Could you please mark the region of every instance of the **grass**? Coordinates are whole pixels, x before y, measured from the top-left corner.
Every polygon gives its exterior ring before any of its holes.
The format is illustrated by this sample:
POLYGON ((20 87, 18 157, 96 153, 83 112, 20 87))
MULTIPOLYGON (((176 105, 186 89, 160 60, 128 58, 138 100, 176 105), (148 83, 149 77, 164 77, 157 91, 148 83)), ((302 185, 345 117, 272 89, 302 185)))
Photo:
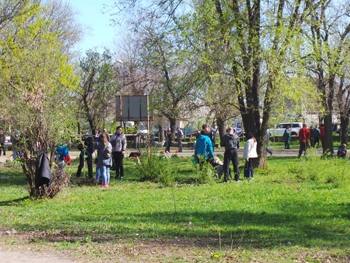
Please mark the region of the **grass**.
MULTIPOLYGON (((253 181, 232 182, 225 184, 216 179, 206 184, 197 184, 197 171, 190 158, 183 157, 167 159, 167 165, 176 167, 174 187, 148 182, 140 182, 135 171, 137 167, 132 159, 125 159, 125 181, 113 181, 108 189, 79 185, 77 181, 53 199, 32 200, 28 198, 23 175, 19 169, 0 169, 0 212, 2 216, 0 224, 0 231, 15 229, 18 234, 4 238, 7 244, 30 244, 35 247, 44 246, 66 251, 73 251, 84 258, 84 262, 175 262, 348 262, 350 258, 350 183, 349 160, 337 159, 320 159, 310 154, 308 158, 269 157, 268 168, 255 170, 253 181)), ((77 165, 76 160, 69 169, 74 173, 77 165)))

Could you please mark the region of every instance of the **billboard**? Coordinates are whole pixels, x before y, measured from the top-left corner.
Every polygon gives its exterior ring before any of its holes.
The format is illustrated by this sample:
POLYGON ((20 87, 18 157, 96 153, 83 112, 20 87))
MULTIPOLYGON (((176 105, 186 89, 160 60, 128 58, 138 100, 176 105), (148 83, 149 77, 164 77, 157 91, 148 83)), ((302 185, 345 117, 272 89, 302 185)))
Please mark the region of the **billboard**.
POLYGON ((149 96, 147 95, 136 95, 134 96, 118 96, 116 99, 116 117, 118 121, 146 121, 152 118, 152 111, 149 110, 149 96))

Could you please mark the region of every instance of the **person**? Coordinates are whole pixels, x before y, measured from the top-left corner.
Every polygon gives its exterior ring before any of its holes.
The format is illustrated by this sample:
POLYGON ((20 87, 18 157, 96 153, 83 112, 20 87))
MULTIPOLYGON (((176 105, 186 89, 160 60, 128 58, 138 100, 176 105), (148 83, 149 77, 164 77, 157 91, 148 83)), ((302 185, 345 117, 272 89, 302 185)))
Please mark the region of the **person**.
POLYGON ((92 137, 83 137, 79 145, 78 146, 79 151, 80 149, 79 162, 77 173, 77 177, 80 177, 82 169, 85 165, 85 159, 87 163, 88 173, 88 178, 91 179, 93 178, 93 163, 92 161, 93 157, 92 157, 94 150, 92 137))
POLYGON ((346 148, 346 144, 344 143, 340 145, 337 152, 337 157, 342 158, 346 158, 347 152, 346 148))
POLYGON ((115 165, 116 173, 116 179, 122 179, 124 176, 124 172, 123 161, 127 144, 125 134, 124 134, 121 126, 117 126, 116 131, 111 137, 112 151, 113 160, 115 165))
POLYGON ((224 158, 223 168, 224 170, 224 182, 227 182, 231 176, 230 173, 230 162, 232 162, 235 176, 234 177, 235 181, 239 181, 240 178, 238 164, 238 156, 237 149, 239 149, 239 138, 237 134, 234 131, 233 127, 230 126, 227 131, 227 132, 223 137, 221 142, 221 146, 225 147, 224 158))
POLYGON ((97 142, 95 141, 99 141, 100 137, 101 134, 99 129, 96 129, 94 137, 94 141, 97 142))
POLYGON ((311 137, 311 147, 315 147, 317 143, 317 147, 319 147, 320 133, 320 131, 316 125, 314 128, 310 127, 311 137))
POLYGON ((203 123, 201 132, 196 141, 194 152, 194 156, 198 163, 202 166, 202 162, 201 161, 203 157, 207 162, 208 162, 212 160, 214 156, 214 152, 212 142, 210 138, 209 137, 210 128, 208 124, 204 124, 203 123))
POLYGON ((20 144, 20 137, 21 133, 17 130, 15 130, 11 137, 12 146, 13 154, 13 160, 17 160, 17 158, 22 158, 23 154, 20 144))
POLYGON ((323 154, 325 152, 324 137, 324 124, 321 124, 320 127, 320 139, 322 146, 323 150, 323 154))
POLYGON ((285 149, 290 149, 291 134, 290 127, 291 126, 287 126, 284 132, 283 137, 285 145, 285 149))
POLYGON ((273 153, 272 150, 269 148, 268 147, 270 139, 270 134, 268 130, 267 129, 266 136, 266 152, 270 154, 270 157, 273 153))
POLYGON ((100 171, 102 178, 102 187, 107 187, 109 186, 110 176, 109 178, 110 172, 109 172, 111 165, 112 167, 112 146, 110 142, 108 142, 106 133, 102 133, 100 136, 99 141, 95 141, 93 145, 94 145, 94 149, 97 149, 97 161, 96 165, 100 170, 100 171))
POLYGON ((166 153, 170 153, 170 149, 172 140, 172 132, 170 127, 169 127, 166 132, 165 134, 166 142, 166 147, 165 151, 166 153))
POLYGON ((257 152, 257 142, 255 138, 252 134, 253 133, 247 133, 246 139, 247 137, 247 139, 244 146, 243 155, 243 159, 245 159, 245 171, 244 176, 249 179, 252 179, 253 177, 253 159, 258 157, 257 152))
POLYGON ((177 127, 177 134, 178 148, 178 152, 182 152, 182 145, 183 135, 183 131, 179 128, 181 127, 177 127))
POLYGON ((0 157, 1 155, 1 149, 3 152, 4 157, 6 154, 5 140, 5 136, 2 128, 0 128, 0 157))
POLYGON ((300 144, 298 157, 300 157, 303 152, 304 152, 304 156, 306 153, 306 151, 309 146, 310 136, 310 130, 306 127, 308 126, 304 123, 302 128, 299 131, 299 136, 298 134, 299 142, 300 144))
POLYGON ((68 149, 67 145, 63 144, 59 144, 57 145, 56 146, 56 154, 58 154, 58 158, 56 160, 57 164, 59 164, 59 166, 62 170, 65 166, 65 164, 70 165, 71 163, 71 158, 70 158, 68 149))
POLYGON ((217 129, 216 129, 213 127, 212 127, 208 135, 210 138, 212 142, 213 147, 215 147, 216 143, 216 135, 217 129))

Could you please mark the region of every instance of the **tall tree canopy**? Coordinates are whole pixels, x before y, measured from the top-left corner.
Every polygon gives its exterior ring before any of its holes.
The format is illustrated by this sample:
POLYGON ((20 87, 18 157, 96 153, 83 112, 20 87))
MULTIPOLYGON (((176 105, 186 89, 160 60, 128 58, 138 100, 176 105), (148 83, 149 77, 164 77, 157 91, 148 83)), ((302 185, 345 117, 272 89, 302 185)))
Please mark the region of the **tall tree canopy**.
MULTIPOLYGON (((34 181, 35 169, 34 165, 38 154, 44 152, 52 157, 57 143, 64 142, 71 133, 70 127, 73 127, 74 121, 71 113, 72 107, 70 93, 77 87, 78 79, 74 73, 74 68, 67 63, 67 56, 61 53, 61 45, 58 39, 59 32, 51 30, 52 21, 43 15, 43 8, 38 2, 23 1, 23 5, 12 4, 14 15, 0 26, 0 44, 1 48, 0 67, 0 88, 1 99, 0 112, 8 126, 21 132, 22 136, 21 144, 24 156, 23 170, 27 178, 30 194, 35 196, 34 181)), ((8 3, 14 3, 19 1, 8 1, 8 3)))

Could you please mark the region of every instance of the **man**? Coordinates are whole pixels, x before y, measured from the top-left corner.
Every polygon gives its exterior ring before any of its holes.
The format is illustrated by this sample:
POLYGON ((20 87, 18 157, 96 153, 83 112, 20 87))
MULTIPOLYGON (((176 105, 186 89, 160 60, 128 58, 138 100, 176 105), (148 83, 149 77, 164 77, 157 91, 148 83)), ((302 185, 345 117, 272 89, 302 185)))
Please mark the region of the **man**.
POLYGON ((320 138, 323 150, 323 153, 325 153, 325 149, 324 138, 325 133, 324 132, 324 124, 321 124, 320 127, 320 138))
POLYGON ((0 156, 1 154, 1 149, 3 152, 4 157, 6 154, 5 139, 5 135, 2 128, 0 130, 0 156))
POLYGON ((237 150, 239 147, 239 139, 238 135, 234 133, 234 129, 232 127, 228 127, 227 134, 224 135, 221 144, 221 146, 225 147, 224 158, 224 182, 227 182, 231 176, 230 171, 229 167, 231 161, 232 162, 234 170, 235 177, 235 181, 239 181, 238 155, 237 150))
POLYGON ((318 148, 319 144, 320 136, 320 131, 316 125, 315 128, 312 129, 310 126, 311 136, 311 147, 316 147, 316 143, 318 148))
POLYGON ((170 127, 169 127, 166 132, 165 134, 166 142, 166 147, 165 151, 166 153, 170 153, 170 149, 172 140, 172 132, 170 127))
POLYGON ((196 141, 194 155, 200 165, 202 165, 201 160, 203 157, 206 161, 210 161, 214 156, 214 154, 212 142, 209 136, 208 136, 210 132, 210 128, 209 125, 205 124, 202 126, 202 130, 196 141))
POLYGON ((112 145, 112 157, 115 164, 116 172, 116 179, 122 179, 124 175, 123 162, 123 160, 126 148, 126 136, 123 134, 121 126, 117 126, 116 131, 112 136, 110 141, 112 145))
POLYGON ((310 130, 308 129, 306 124, 303 124, 303 126, 299 131, 299 136, 298 134, 300 145, 298 157, 300 157, 303 152, 304 152, 304 156, 306 153, 306 149, 307 149, 309 145, 308 146, 310 139, 310 130))
POLYGON ((85 158, 87 162, 88 172, 88 176, 90 180, 91 178, 92 180, 93 176, 92 155, 94 151, 93 142, 93 138, 91 137, 83 137, 81 143, 78 147, 78 148, 81 152, 79 158, 79 164, 77 172, 77 177, 80 177, 81 175, 82 168, 84 167, 85 163, 85 158))
POLYGON ((181 127, 177 127, 177 134, 178 148, 178 152, 182 152, 182 147, 183 133, 181 129, 179 128, 181 127))
POLYGON ((285 149, 290 149, 291 133, 290 128, 291 127, 287 126, 284 132, 283 136, 285 144, 285 149))
POLYGON ((267 130, 266 135, 266 152, 270 154, 270 157, 273 153, 272 150, 269 148, 268 147, 270 139, 270 135, 269 130, 267 130))

